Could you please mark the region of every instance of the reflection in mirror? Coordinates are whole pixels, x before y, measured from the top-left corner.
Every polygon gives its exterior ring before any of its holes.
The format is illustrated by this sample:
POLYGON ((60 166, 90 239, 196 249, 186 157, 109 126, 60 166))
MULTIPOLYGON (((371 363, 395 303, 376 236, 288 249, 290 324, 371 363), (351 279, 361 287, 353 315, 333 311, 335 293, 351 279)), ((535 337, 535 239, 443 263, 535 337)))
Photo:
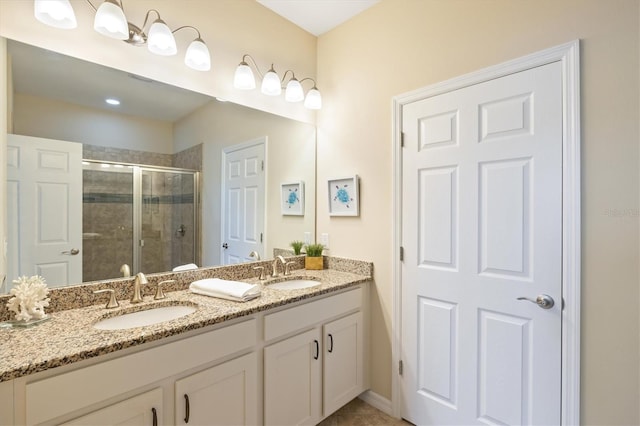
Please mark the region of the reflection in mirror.
POLYGON ((202 266, 220 265, 223 261, 250 261, 249 253, 256 250, 263 259, 272 256, 273 248, 287 248, 292 240, 315 240, 315 126, 218 100, 130 74, 13 41, 7 41, 11 71, 9 75, 8 200, 7 204, 9 247, 7 284, 0 292, 6 292, 17 275, 43 275, 50 287, 123 276, 127 272, 159 272, 192 263, 202 266), (228 163, 230 153, 257 144, 262 144, 265 158, 246 171, 261 174, 264 184, 264 206, 243 202, 253 189, 247 188, 242 198, 222 189, 223 181, 231 179, 237 170, 228 163), (303 215, 287 215, 282 212, 281 183, 303 181, 306 192, 303 215), (27 164, 45 166, 45 180, 32 179, 33 205, 24 205, 25 195, 19 193, 27 186, 18 182, 34 172, 19 173, 18 167, 27 164), (34 261, 35 251, 26 249, 28 240, 41 242, 54 256, 46 261, 34 261), (55 173, 58 166, 72 173, 62 185, 55 173), (254 215, 246 223, 263 225, 242 227, 237 213, 254 215), (247 243, 237 255, 228 255, 240 242, 247 243), (119 106, 106 104, 107 97, 121 101, 119 106), (72 241, 72 235, 79 235, 79 241, 72 241))

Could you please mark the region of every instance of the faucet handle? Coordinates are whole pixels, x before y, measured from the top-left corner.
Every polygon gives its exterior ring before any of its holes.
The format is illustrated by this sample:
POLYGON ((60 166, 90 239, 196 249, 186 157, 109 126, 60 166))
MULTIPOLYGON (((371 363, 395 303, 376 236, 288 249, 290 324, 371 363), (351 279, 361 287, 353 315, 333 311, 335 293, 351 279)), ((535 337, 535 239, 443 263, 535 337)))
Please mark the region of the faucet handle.
POLYGON ((159 300, 167 298, 162 288, 163 284, 175 282, 175 280, 166 280, 158 283, 156 293, 154 297, 154 300, 159 300))
POLYGON ((290 275, 290 267, 296 263, 295 261, 288 261, 290 262, 286 262, 285 265, 284 274, 285 276, 290 275))
POLYGON ((258 270, 260 271, 259 280, 264 280, 266 279, 265 274, 265 267, 263 266, 256 266, 258 267, 253 267, 253 270, 258 270))
POLYGON ((119 307, 119 302, 116 300, 115 295, 115 290, 113 289, 100 289, 102 290, 97 290, 93 291, 93 294, 108 293, 110 293, 110 297, 108 302, 105 308, 108 309, 119 307))

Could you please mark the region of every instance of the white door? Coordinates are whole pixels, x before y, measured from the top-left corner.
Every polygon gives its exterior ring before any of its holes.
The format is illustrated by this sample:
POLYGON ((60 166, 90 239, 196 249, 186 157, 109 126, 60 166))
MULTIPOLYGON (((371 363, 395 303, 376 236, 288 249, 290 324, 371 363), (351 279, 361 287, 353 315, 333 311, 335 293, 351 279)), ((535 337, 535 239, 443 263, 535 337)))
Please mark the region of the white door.
POLYGON ((222 241, 221 260, 223 265, 238 263, 253 260, 249 255, 253 251, 259 252, 260 256, 264 256, 264 245, 263 241, 265 217, 265 175, 264 170, 265 148, 265 139, 260 140, 225 149, 223 155, 223 183, 222 241))
POLYGON ((322 393, 322 367, 320 333, 319 327, 310 330, 264 348, 264 424, 269 426, 298 425, 314 425, 318 423, 321 417, 322 393))
POLYGON ((247 425, 257 425, 258 413, 258 396, 257 357, 255 353, 251 353, 216 366, 179 380, 175 382, 176 400, 175 425, 187 424, 216 426, 247 425))
POLYGON ((402 416, 416 424, 559 424, 561 419, 562 127, 562 100, 561 63, 553 63, 408 104, 402 111, 405 146, 403 150, 402 239, 405 254, 402 266, 402 416), (546 294, 556 302, 549 310, 519 297, 534 299, 546 294))
POLYGON ((82 144, 76 143, 9 134, 7 152, 8 226, 8 281, 23 275, 39 275, 45 278, 49 286, 59 286, 82 282, 82 144))
POLYGON ((142 425, 154 425, 163 424, 163 393, 161 388, 155 388, 155 389, 127 399, 121 402, 109 406, 63 424, 63 426, 102 425, 137 426, 142 425))
POLYGON ((364 391, 364 368, 363 363, 364 357, 363 352, 364 348, 362 312, 358 312, 334 321, 323 326, 324 338, 324 350, 323 413, 325 417, 336 411, 364 391))

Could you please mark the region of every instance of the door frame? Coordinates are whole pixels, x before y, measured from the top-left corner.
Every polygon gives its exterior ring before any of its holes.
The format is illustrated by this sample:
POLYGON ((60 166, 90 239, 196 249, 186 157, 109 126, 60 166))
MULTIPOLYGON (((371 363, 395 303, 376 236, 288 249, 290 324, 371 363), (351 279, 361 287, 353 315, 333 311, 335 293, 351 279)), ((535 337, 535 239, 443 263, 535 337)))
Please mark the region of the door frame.
POLYGON ((392 139, 393 145, 393 257, 392 268, 393 284, 392 307, 392 410, 394 417, 400 417, 401 413, 399 365, 402 353, 401 328, 402 321, 401 240, 402 228, 402 110, 405 105, 438 95, 554 62, 562 62, 562 122, 563 128, 562 171, 562 294, 564 305, 562 312, 562 334, 561 425, 580 424, 580 272, 581 265, 580 136, 580 110, 579 39, 560 45, 396 96, 393 99, 392 139))
POLYGON ((262 243, 264 252, 260 254, 264 258, 267 245, 267 211, 268 189, 268 175, 267 171, 268 163, 267 159, 268 147, 268 136, 263 136, 258 138, 241 143, 224 147, 221 156, 221 167, 220 184, 221 188, 220 201, 220 235, 218 245, 219 253, 219 257, 221 265, 225 265, 224 260, 224 252, 221 248, 225 234, 225 228, 227 219, 226 214, 226 161, 227 155, 233 152, 257 146, 262 146, 264 162, 263 169, 264 193, 264 199, 263 220, 264 226, 262 243))

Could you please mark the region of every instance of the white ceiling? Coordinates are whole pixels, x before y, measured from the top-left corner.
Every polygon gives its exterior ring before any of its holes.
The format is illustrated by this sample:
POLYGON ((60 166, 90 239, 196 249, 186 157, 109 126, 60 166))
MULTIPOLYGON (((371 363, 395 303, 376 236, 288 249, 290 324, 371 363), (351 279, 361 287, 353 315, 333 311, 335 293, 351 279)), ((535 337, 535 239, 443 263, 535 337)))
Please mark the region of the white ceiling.
POLYGON ((255 0, 266 7, 312 34, 318 36, 330 30, 379 2, 381 0, 255 0))

